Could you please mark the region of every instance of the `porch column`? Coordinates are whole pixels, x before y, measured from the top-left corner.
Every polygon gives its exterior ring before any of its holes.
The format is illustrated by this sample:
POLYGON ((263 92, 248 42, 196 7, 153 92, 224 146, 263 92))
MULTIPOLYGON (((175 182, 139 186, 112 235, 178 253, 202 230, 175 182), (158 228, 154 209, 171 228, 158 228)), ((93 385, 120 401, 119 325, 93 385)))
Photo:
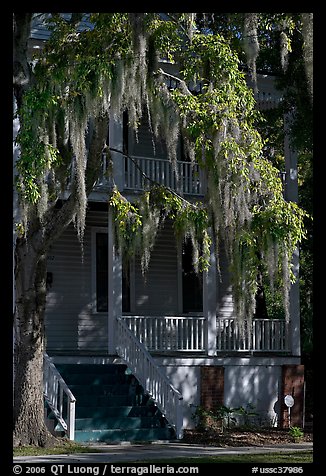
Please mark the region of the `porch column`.
POLYGON ((108 352, 111 356, 116 354, 116 345, 117 345, 115 336, 116 324, 116 320, 118 316, 121 316, 122 312, 122 265, 120 256, 116 253, 114 241, 114 226, 111 207, 109 207, 108 216, 108 352))
MULTIPOLYGON (((109 145, 114 148, 123 152, 123 126, 122 121, 123 120, 119 121, 111 116, 109 124, 109 145)), ((113 173, 114 181, 118 189, 121 191, 124 189, 124 163, 125 159, 123 155, 113 151, 110 152, 113 164, 113 173)))
POLYGON ((203 314, 206 319, 206 347, 207 355, 216 355, 216 319, 217 311, 216 288, 216 260, 214 252, 213 244, 211 248, 210 262, 210 266, 208 271, 204 272, 203 281, 203 314))
MULTIPOLYGON (((300 339, 300 309, 299 286, 299 250, 297 247, 292 258, 293 270, 296 280, 291 286, 289 296, 290 331, 289 337, 291 354, 295 356, 300 356, 301 352, 300 339)), ((298 181, 297 158, 297 152, 291 147, 290 140, 290 126, 292 115, 289 114, 284 116, 284 131, 285 129, 284 140, 285 168, 286 173, 285 196, 286 201, 298 202, 298 181)))

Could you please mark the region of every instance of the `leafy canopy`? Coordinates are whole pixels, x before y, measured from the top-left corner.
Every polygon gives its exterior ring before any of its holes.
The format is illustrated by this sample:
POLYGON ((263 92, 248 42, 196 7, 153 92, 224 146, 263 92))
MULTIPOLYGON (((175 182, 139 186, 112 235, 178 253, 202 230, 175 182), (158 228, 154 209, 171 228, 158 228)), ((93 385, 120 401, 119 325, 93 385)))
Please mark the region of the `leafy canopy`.
MULTIPOLYGON (((92 120, 108 113, 119 118, 128 109, 130 127, 136 130, 146 111, 154 136, 165 139, 169 159, 176 169, 178 143, 182 137, 189 160, 199 165, 207 185, 207 193, 202 203, 194 203, 161 186, 149 184, 139 202, 129 203, 114 186, 108 202, 115 212, 115 221, 120 248, 128 257, 136 248, 141 251, 143 270, 147 269, 157 230, 166 218, 173 219, 176 235, 192 238, 194 267, 199 271, 207 270, 212 243, 218 259, 221 244, 225 245, 230 260, 236 309, 239 319, 253 315, 255 294, 257 290, 257 268, 261 269, 271 283, 276 279, 281 280, 286 291, 294 277, 291 271, 291 257, 297 245, 305 236, 303 221, 307 214, 294 203, 284 201, 278 170, 264 154, 266 144, 256 128, 261 118, 255 106, 253 91, 248 88, 238 55, 229 36, 210 29, 205 31, 196 25, 194 14, 168 14, 163 18, 159 13, 92 13, 89 17, 91 28, 80 30, 78 21, 67 21, 58 14, 50 17, 52 35, 34 66, 34 82, 24 96, 22 106, 18 112, 21 126, 17 139, 21 152, 17 165, 17 188, 25 207, 37 207, 41 218, 54 205, 68 185, 77 191, 77 226, 82 237, 85 220, 87 200, 85 182, 88 156, 87 141, 92 120), (172 75, 158 58, 165 58, 176 67, 176 75, 172 75)), ((284 295, 286 308, 288 296, 287 290, 284 295)))

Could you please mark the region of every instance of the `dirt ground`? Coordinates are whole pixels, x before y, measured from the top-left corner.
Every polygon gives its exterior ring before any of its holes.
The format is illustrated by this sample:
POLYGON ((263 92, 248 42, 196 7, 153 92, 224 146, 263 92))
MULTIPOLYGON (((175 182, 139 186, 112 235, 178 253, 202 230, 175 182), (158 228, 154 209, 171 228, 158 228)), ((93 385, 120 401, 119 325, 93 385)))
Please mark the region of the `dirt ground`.
POLYGON ((225 447, 234 446, 261 446, 299 442, 313 442, 313 435, 312 430, 304 431, 304 435, 300 439, 296 440, 291 436, 288 429, 259 429, 261 428, 253 430, 233 429, 224 429, 222 433, 220 430, 185 430, 183 440, 184 443, 202 444, 225 447))

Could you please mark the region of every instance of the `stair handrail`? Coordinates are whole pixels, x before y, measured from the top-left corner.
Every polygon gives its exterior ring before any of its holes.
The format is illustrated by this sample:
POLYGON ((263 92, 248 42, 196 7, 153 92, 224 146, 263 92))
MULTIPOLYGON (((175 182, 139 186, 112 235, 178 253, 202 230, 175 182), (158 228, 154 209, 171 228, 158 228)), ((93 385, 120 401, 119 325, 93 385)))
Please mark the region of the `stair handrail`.
POLYGON ((117 352, 120 358, 122 358, 143 387, 153 400, 169 423, 174 427, 177 439, 182 439, 183 435, 183 396, 172 384, 169 379, 162 371, 144 345, 136 337, 121 317, 117 317, 117 352))
POLYGON ((44 389, 44 397, 53 413, 65 431, 69 439, 73 441, 75 432, 75 407, 76 399, 53 362, 51 360, 47 353, 44 353, 43 373, 44 377, 43 381, 44 389), (64 417, 64 393, 67 397, 67 418, 64 417))

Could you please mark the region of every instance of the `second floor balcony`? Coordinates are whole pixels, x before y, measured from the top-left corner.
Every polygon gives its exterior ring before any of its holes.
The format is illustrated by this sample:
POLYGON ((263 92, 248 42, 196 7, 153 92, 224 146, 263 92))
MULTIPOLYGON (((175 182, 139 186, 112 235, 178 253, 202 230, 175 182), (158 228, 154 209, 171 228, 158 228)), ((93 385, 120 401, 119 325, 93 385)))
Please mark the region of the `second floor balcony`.
MULTIPOLYGON (((177 160, 175 167, 168 159, 140 156, 131 156, 128 158, 124 158, 122 167, 120 191, 127 193, 139 192, 144 190, 154 183, 163 185, 177 192, 181 195, 186 195, 200 198, 204 196, 206 189, 206 181, 203 173, 199 168, 198 164, 194 164, 189 161, 185 161, 177 160)), ((106 191, 110 186, 110 181, 108 173, 108 165, 106 155, 103 154, 101 174, 95 187, 95 191, 106 191)), ((284 190, 286 186, 286 172, 282 171, 279 174, 284 190)))
MULTIPOLYGON (((188 198, 194 197, 194 199, 204 197, 206 190, 206 181, 203 173, 197 164, 191 162, 186 156, 186 150, 182 138, 179 137, 176 151, 178 159, 175 163, 170 161, 166 143, 160 137, 154 136, 149 119, 144 112, 136 133, 129 125, 128 112, 124 111, 121 121, 117 123, 112 122, 109 129, 109 140, 113 162, 114 180, 120 191, 126 194, 141 192, 146 189, 152 184, 159 184, 167 187, 188 198), (127 154, 123 154, 126 150, 127 154)), ((258 110, 272 109, 278 107, 282 100, 281 93, 275 89, 274 78, 260 73, 257 77, 258 81, 258 88, 255 92, 256 105, 258 110)), ((100 192, 110 188, 110 182, 108 178, 108 168, 107 157, 103 153, 102 173, 94 191, 100 192)), ((284 186, 286 179, 284 172, 279 172, 284 186)), ((254 87, 248 78, 250 88, 254 87)), ((172 89, 176 86, 169 84, 172 89)))
POLYGON ((149 182, 156 183, 163 185, 176 191, 181 194, 198 195, 204 195, 204 190, 203 178, 201 175, 198 165, 190 162, 182 161, 177 161, 175 168, 169 160, 137 156, 133 156, 133 161, 125 161, 124 178, 124 189, 136 191, 146 189, 149 182))
MULTIPOLYGON (((182 195, 188 195, 196 197, 203 197, 206 187, 204 177, 199 168, 198 164, 194 164, 189 161, 184 161, 178 160, 175 165, 167 159, 158 158, 133 155, 123 159, 122 164, 123 169, 120 173, 121 191, 126 192, 139 192, 145 190, 152 183, 163 185, 174 190, 182 195)), ((102 163, 102 169, 100 177, 94 191, 99 191, 104 190, 111 185, 108 175, 108 165, 106 156, 104 153, 102 163)))

